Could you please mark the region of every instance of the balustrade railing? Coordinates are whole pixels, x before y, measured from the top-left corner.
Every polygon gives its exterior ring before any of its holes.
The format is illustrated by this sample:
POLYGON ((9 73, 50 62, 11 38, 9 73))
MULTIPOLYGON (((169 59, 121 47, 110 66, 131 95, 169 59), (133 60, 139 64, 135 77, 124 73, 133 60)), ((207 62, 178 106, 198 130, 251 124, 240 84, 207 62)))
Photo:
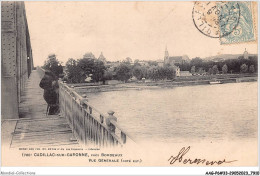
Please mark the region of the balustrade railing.
POLYGON ((132 139, 119 125, 113 111, 109 111, 107 116, 101 113, 88 102, 86 95, 80 96, 75 90, 73 86, 69 87, 65 82, 59 81, 59 94, 60 110, 63 116, 67 118, 70 125, 76 138, 77 138, 79 142, 85 145, 94 144, 94 145, 107 147, 112 146, 122 146, 127 143, 135 143, 132 139))

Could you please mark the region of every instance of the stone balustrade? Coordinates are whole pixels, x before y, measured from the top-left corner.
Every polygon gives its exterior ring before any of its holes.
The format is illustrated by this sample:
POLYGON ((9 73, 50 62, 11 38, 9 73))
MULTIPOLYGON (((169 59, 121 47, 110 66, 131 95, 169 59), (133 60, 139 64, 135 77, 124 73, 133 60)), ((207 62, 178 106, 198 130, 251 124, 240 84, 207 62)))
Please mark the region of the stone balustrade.
POLYGON ((122 146, 129 142, 133 143, 134 142, 124 130, 120 126, 117 122, 117 118, 114 115, 115 112, 111 111, 108 112, 108 116, 101 113, 93 106, 89 102, 85 94, 81 96, 76 92, 74 86, 68 86, 65 81, 63 83, 60 79, 59 84, 59 94, 60 110, 63 116, 67 118, 72 129, 74 134, 80 143, 85 145, 92 144, 99 146, 105 147, 110 146, 122 146))

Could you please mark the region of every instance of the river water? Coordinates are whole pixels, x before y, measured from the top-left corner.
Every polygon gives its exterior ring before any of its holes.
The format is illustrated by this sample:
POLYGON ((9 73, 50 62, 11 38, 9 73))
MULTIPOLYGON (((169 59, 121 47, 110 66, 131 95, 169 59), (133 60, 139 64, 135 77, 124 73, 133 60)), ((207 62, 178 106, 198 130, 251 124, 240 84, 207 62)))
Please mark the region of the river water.
POLYGON ((120 125, 138 141, 142 141, 146 140, 160 142, 175 142, 208 140, 217 141, 226 140, 257 139, 257 96, 258 98, 257 82, 251 82, 249 83, 237 83, 213 85, 207 85, 193 86, 139 90, 131 90, 104 92, 88 94, 89 102, 106 115, 107 111, 112 110, 116 112, 114 115, 118 118, 120 125))

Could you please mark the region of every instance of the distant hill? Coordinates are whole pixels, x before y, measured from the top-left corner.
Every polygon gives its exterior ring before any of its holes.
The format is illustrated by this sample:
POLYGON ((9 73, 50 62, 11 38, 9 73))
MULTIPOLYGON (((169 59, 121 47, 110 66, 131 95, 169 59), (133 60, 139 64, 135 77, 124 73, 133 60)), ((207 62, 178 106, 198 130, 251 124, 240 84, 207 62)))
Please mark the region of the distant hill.
MULTIPOLYGON (((236 59, 240 56, 243 56, 243 54, 219 54, 221 55, 212 56, 204 58, 203 59, 208 61, 212 60, 213 61, 221 61, 229 59, 236 59)), ((257 56, 257 54, 249 54, 249 56, 257 56)))

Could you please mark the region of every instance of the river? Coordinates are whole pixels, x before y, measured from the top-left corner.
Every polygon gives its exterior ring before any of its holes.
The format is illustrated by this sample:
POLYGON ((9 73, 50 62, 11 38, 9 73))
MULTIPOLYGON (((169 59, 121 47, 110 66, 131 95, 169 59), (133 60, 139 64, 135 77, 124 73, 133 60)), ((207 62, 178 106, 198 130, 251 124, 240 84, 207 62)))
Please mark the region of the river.
POLYGON ((226 140, 257 139, 257 126, 258 120, 257 111, 257 101, 258 97, 257 82, 250 82, 248 83, 237 83, 213 85, 188 86, 182 87, 139 90, 127 90, 121 91, 101 92, 90 94, 88 93, 89 102, 106 115, 108 110, 113 110, 120 124, 132 136, 138 141, 147 140, 161 142, 175 142, 208 140, 217 141, 226 140))

